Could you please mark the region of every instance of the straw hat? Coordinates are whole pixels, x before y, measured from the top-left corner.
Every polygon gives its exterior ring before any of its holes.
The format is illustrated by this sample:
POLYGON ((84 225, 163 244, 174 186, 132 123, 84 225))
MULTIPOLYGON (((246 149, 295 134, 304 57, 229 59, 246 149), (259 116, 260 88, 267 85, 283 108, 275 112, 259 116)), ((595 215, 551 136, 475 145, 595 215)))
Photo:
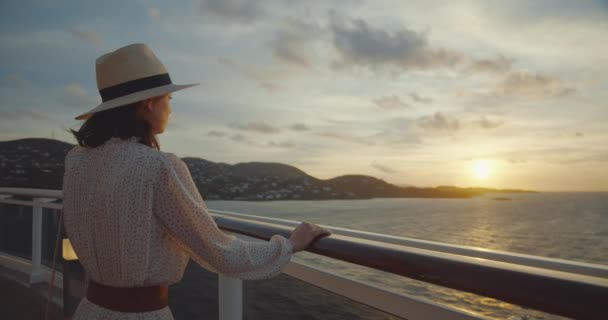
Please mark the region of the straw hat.
POLYGON ((198 84, 177 85, 173 84, 167 70, 147 45, 139 43, 126 46, 101 56, 96 61, 96 70, 97 86, 102 98, 102 103, 86 113, 79 115, 74 119, 81 120, 90 118, 94 113, 107 110, 150 98, 181 90, 198 84))

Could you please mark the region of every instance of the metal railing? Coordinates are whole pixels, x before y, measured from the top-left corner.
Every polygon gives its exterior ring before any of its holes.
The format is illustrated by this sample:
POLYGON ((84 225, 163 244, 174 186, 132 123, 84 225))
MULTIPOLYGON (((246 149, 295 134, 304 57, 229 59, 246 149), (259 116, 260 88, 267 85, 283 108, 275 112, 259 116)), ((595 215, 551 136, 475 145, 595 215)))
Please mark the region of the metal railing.
MULTIPOLYGON (((315 243, 308 251, 328 257, 455 289, 474 293, 550 313, 580 319, 596 319, 606 315, 603 304, 608 296, 608 267, 594 264, 582 263, 437 243, 428 241, 383 235, 328 226, 334 234, 315 243)), ((406 319, 482 319, 482 317, 445 306, 342 277, 332 273, 292 262, 282 271, 286 274, 386 312, 406 319)), ((275 233, 288 237, 292 227, 299 222, 294 221, 211 210, 217 224, 223 230, 241 235, 267 240, 275 233)), ((227 278, 220 275, 220 319, 242 319, 242 284, 240 280, 227 278)), ((0 195, 16 195, 34 197, 34 201, 29 201, 0 198, 0 203, 32 205, 34 214, 42 207, 59 208, 61 204, 51 204, 44 201, 50 198, 61 199, 61 191, 28 189, 0 188, 0 195)), ((34 257, 41 252, 35 250, 39 243, 32 242, 32 281, 40 280, 40 276, 35 276, 40 259, 34 257)), ((38 219, 33 218, 32 240, 40 241, 34 234, 39 231, 38 219)))

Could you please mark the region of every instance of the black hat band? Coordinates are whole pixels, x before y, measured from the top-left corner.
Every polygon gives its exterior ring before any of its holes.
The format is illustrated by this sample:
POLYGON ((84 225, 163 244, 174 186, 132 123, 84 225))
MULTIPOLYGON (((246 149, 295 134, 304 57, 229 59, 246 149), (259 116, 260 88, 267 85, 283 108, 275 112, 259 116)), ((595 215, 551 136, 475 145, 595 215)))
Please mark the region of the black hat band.
POLYGON ((103 102, 125 96, 137 92, 162 86, 172 84, 169 74, 165 73, 166 74, 161 74, 143 78, 133 80, 99 90, 103 102))

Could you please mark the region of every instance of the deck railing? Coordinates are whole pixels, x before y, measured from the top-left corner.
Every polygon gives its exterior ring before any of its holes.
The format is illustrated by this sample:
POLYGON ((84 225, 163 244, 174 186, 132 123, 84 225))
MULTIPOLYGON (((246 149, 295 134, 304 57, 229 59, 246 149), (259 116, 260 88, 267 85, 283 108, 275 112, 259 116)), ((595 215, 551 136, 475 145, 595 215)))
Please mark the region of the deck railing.
MULTIPOLYGON (((604 305, 608 296, 608 267, 595 264, 583 263, 453 245, 327 226, 334 234, 315 243, 308 251, 313 253, 410 278, 459 290, 474 293, 550 313, 580 319, 600 319, 608 314, 604 305)), ((399 317, 407 319, 483 319, 483 317, 432 302, 346 278, 330 272, 291 261, 283 271, 285 274, 399 317)), ((42 208, 61 209, 61 204, 48 202, 52 199, 62 199, 62 191, 32 189, 0 188, 0 203, 32 206, 32 259, 28 262, 0 253, 0 262, 15 266, 15 261, 30 265, 30 282, 49 281, 49 271, 41 266, 41 246, 42 208), (32 197, 32 200, 15 200, 12 196, 32 197)), ((220 228, 226 231, 245 236, 268 240, 273 234, 280 234, 288 238, 290 231, 300 222, 288 220, 211 210, 212 215, 220 228)), ((220 319, 242 319, 242 281, 219 275, 219 307, 220 319)), ((55 284, 61 287, 60 281, 55 284)))

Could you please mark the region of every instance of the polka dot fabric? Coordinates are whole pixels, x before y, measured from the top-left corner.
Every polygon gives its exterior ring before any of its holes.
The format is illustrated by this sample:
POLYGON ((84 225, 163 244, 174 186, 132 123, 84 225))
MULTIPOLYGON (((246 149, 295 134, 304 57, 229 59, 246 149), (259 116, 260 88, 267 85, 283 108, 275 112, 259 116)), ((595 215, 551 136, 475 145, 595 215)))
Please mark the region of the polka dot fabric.
MULTIPOLYGON (((290 261, 293 251, 290 241, 283 236, 275 235, 268 241, 246 241, 220 231, 210 216, 205 203, 196 187, 186 164, 174 154, 160 151, 139 143, 135 137, 127 139, 112 138, 96 148, 75 147, 66 155, 63 185, 64 198, 63 203, 65 230, 89 278, 103 284, 119 287, 132 287, 162 284, 170 285, 180 281, 189 259, 209 270, 236 278, 252 280, 270 278, 278 275, 284 266, 290 261)), ((154 312, 138 313, 124 313, 112 311, 96 305, 84 298, 78 307, 73 319, 173 319, 168 307, 154 312)))

